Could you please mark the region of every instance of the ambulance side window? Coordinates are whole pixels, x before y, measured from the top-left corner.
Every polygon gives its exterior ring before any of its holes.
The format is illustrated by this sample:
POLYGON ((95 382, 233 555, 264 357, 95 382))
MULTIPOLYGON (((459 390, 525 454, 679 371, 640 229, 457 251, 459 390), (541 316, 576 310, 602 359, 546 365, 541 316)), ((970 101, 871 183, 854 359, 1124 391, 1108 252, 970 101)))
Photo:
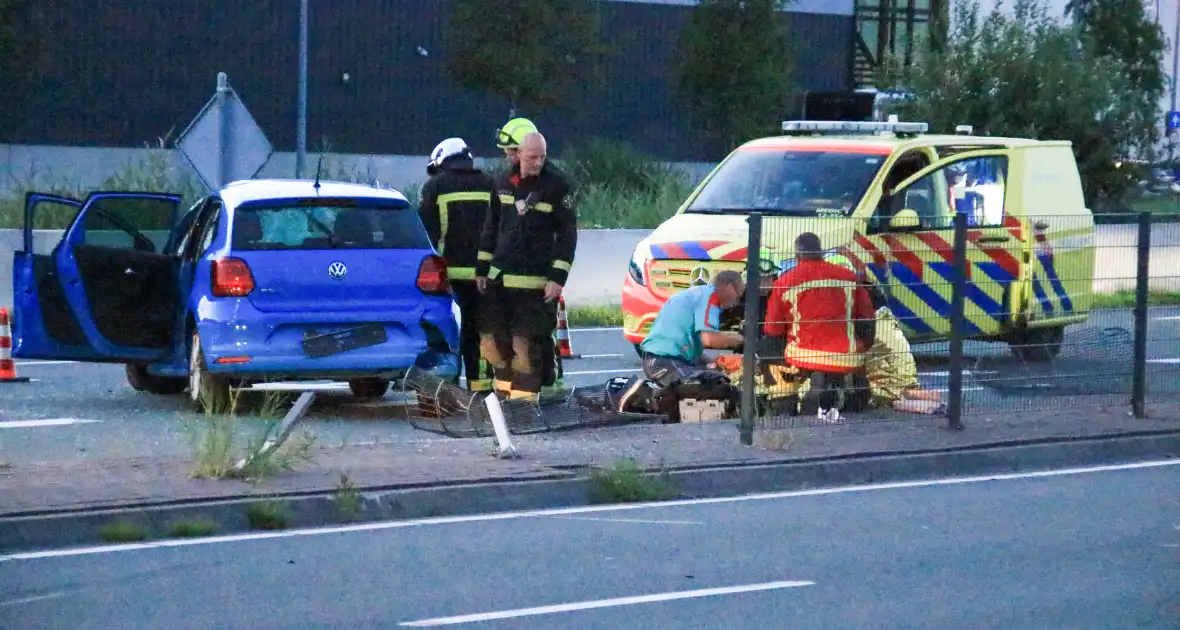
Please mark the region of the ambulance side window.
POLYGON ((928 157, 922 152, 918 150, 912 150, 899 158, 890 171, 882 185, 882 196, 868 226, 869 234, 888 231, 889 221, 902 207, 892 195, 898 185, 930 164, 928 157))
POLYGON ((1004 202, 1007 174, 1007 158, 1003 156, 984 156, 957 161, 929 174, 915 182, 899 195, 905 197, 894 202, 901 207, 914 210, 918 214, 921 230, 953 229, 953 217, 957 212, 966 214, 969 227, 995 227, 1004 225, 1004 202))

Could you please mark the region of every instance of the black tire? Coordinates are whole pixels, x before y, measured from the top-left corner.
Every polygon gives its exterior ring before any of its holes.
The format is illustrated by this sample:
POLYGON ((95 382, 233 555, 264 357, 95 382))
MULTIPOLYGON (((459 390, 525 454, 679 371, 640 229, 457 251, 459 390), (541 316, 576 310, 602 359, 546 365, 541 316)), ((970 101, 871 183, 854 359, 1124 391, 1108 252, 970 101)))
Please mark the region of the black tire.
POLYGON ((1053 361, 1059 354, 1064 338, 1064 327, 1053 327, 1033 328, 1018 332, 1009 343, 1012 354, 1025 363, 1039 363, 1053 361))
POLYGON ((143 364, 125 364, 125 372, 128 383, 134 390, 159 395, 175 395, 183 393, 188 385, 188 380, 184 378, 155 376, 149 373, 143 364))
POLYGON ((209 373, 200 343, 199 334, 194 331, 191 342, 188 386, 190 403, 195 410, 200 412, 220 414, 228 411, 230 399, 230 387, 229 380, 209 373))
POLYGON ((358 378, 348 380, 350 389, 353 395, 360 398, 369 399, 376 399, 384 397, 389 388, 390 382, 388 379, 380 378, 358 378))

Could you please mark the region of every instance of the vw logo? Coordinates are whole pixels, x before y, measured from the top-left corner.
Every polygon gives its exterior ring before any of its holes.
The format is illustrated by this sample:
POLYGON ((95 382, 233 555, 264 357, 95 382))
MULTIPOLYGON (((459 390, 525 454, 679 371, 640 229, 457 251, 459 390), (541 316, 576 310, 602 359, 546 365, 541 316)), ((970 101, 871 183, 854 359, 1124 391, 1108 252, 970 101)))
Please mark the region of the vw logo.
POLYGON ((341 262, 333 262, 328 269, 328 273, 331 278, 338 280, 342 279, 347 274, 347 267, 341 262))
POLYGON ((689 281, 690 286, 696 286, 708 284, 711 279, 711 273, 705 266, 698 266, 690 272, 689 281))

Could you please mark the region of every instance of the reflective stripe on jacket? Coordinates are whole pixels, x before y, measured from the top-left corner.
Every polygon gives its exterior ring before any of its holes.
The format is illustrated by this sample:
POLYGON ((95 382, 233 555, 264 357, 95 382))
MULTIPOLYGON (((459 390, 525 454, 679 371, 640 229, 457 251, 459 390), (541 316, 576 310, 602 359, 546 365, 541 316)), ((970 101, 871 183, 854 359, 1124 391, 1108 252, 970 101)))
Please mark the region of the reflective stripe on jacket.
POLYGON ((446 261, 448 268, 448 278, 452 280, 474 280, 481 234, 491 205, 494 192, 493 180, 489 175, 475 168, 470 159, 452 158, 444 162, 441 172, 423 184, 420 196, 419 215, 435 249, 446 261))
POLYGON ((858 370, 864 362, 863 352, 872 342, 875 315, 869 294, 857 281, 855 273, 844 267, 818 260, 801 260, 794 268, 777 279, 772 288, 763 329, 763 334, 787 339, 785 357, 788 363, 801 369, 847 373, 858 370), (858 336, 857 329, 867 327, 867 331, 858 336), (867 326, 858 326, 857 322, 864 322, 867 326))

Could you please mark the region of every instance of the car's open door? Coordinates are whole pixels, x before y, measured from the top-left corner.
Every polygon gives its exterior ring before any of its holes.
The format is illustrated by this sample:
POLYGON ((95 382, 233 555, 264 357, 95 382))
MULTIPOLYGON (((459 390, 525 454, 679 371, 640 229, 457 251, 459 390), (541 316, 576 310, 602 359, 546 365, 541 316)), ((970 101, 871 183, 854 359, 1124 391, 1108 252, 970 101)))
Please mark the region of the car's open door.
POLYGON ((53 254, 57 239, 54 231, 68 226, 83 204, 81 200, 50 194, 33 192, 26 195, 23 222, 22 247, 13 253, 13 312, 12 331, 15 343, 14 355, 19 358, 47 358, 84 359, 94 354, 64 297, 64 288, 57 274, 53 254))
MULTIPOLYGON (((180 201, 180 195, 142 192, 94 192, 82 203, 72 200, 81 207, 48 257, 33 254, 30 223, 26 221, 26 261, 18 253, 14 288, 23 294, 18 296, 14 355, 20 358, 53 358, 103 362, 149 361, 170 356, 173 344, 177 303, 176 258, 163 249, 170 239, 180 201), (49 281, 36 282, 38 264, 49 281)), ((30 198, 28 214, 35 212, 50 198, 30 198)))

